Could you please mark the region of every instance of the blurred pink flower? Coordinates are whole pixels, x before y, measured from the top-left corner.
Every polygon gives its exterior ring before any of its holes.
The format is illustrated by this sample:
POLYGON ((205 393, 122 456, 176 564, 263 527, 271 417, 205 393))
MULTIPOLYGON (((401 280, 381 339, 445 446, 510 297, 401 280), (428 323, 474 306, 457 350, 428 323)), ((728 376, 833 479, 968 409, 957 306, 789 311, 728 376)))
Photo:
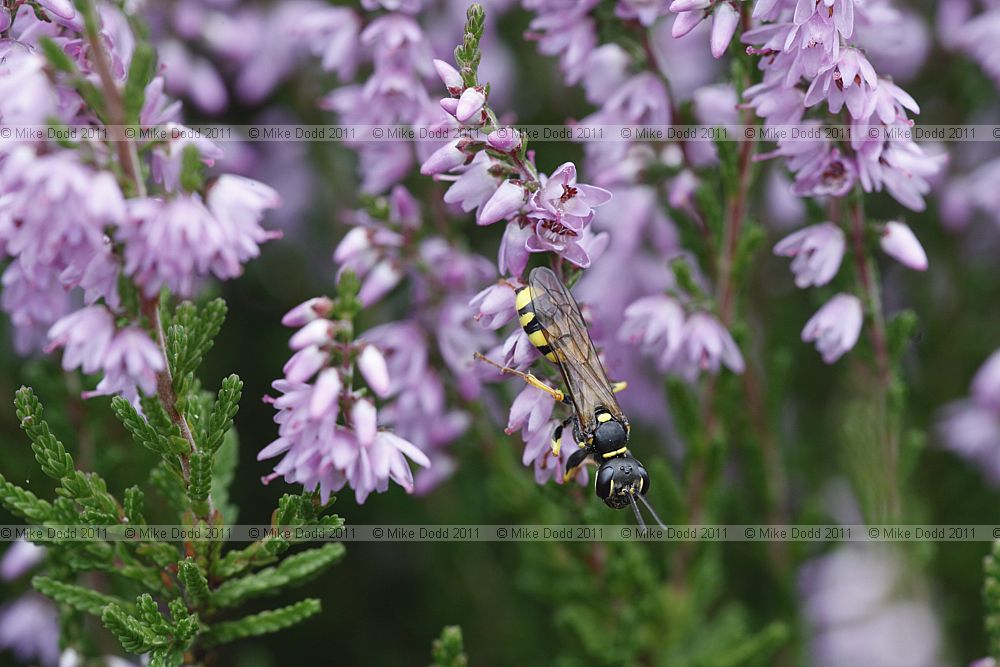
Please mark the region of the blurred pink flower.
POLYGON ((830 364, 834 363, 857 343, 863 323, 863 313, 861 301, 856 296, 840 293, 831 299, 812 316, 803 329, 801 336, 804 342, 814 342, 825 363, 830 364))

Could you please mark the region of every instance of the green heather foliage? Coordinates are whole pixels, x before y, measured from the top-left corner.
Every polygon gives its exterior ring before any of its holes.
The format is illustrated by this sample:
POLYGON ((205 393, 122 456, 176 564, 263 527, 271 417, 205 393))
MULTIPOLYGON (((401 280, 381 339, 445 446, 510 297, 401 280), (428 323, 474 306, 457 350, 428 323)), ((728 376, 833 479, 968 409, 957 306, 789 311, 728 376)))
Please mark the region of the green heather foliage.
MULTIPOLYGON (((225 550, 221 542, 192 541, 181 544, 153 541, 48 542, 47 572, 31 580, 36 590, 58 602, 63 625, 82 627, 84 614, 96 615, 127 653, 149 654, 152 665, 200 664, 212 647, 244 638, 279 631, 301 622, 320 611, 320 601, 309 599, 232 620, 219 612, 256 597, 273 595, 311 580, 344 556, 344 545, 335 542, 281 556, 293 545, 267 536, 260 541, 225 550), (86 576, 88 572, 104 573, 101 579, 86 576)), ((0 501, 10 512, 33 524, 85 526, 141 526, 147 524, 147 490, 168 501, 155 511, 156 523, 210 526, 234 522, 236 510, 228 502, 228 488, 234 477, 237 445, 233 424, 244 384, 235 374, 224 378, 216 395, 201 388, 196 372, 222 326, 226 308, 220 299, 201 307, 186 302, 163 314, 172 385, 168 395, 142 399, 142 412, 122 396, 111 399, 111 409, 133 441, 156 456, 149 477, 149 489, 134 485, 122 490, 120 502, 99 474, 82 470, 46 420, 43 405, 32 389, 24 386, 15 395, 15 412, 42 473, 56 482, 54 501, 43 500, 35 492, 0 477, 0 501)), ((342 525, 340 518, 324 514, 317 497, 284 495, 273 515, 275 525, 342 525)))

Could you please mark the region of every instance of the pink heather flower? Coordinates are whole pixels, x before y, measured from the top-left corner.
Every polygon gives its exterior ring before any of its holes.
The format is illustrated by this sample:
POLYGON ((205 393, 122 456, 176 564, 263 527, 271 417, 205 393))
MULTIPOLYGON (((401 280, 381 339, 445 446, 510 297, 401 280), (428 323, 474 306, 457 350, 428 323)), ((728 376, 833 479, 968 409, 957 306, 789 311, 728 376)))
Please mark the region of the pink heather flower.
POLYGON ((276 191, 263 183, 237 175, 226 174, 220 177, 208 188, 205 200, 208 207, 217 220, 222 242, 217 249, 212 268, 213 273, 222 280, 241 276, 243 264, 259 255, 259 244, 280 237, 280 232, 268 231, 259 226, 265 211, 280 206, 281 200, 276 191))
POLYGON ((46 10, 56 16, 63 19, 70 20, 74 18, 76 13, 72 3, 68 0, 38 0, 38 4, 46 10))
POLYGON ((281 321, 282 325, 289 327, 300 327, 319 318, 324 318, 330 314, 333 306, 332 300, 327 296, 311 298, 287 312, 281 321))
POLYGON ((283 373, 290 382, 306 382, 322 368, 329 361, 329 355, 317 345, 308 345, 303 347, 290 357, 283 367, 283 373))
POLYGON ((503 356, 503 365, 520 370, 524 369, 531 365, 539 356, 539 352, 530 341, 526 333, 521 328, 517 328, 505 341, 502 348, 503 356))
POLYGON ((667 7, 667 0, 619 0, 615 7, 615 14, 621 18, 628 19, 636 19, 644 26, 649 27, 656 21, 658 17, 666 13, 667 7))
POLYGON ((477 209, 488 201, 496 191, 499 186, 498 179, 489 172, 492 162, 484 151, 477 153, 471 162, 461 170, 460 174, 452 185, 446 192, 443 198, 446 203, 459 205, 467 213, 477 209))
POLYGON ((386 360, 378 348, 373 345, 366 345, 358 357, 357 364, 362 375, 375 395, 384 398, 389 395, 390 381, 386 360))
POLYGON ((301 350, 308 346, 323 346, 329 344, 333 339, 336 332, 336 326, 332 321, 324 319, 317 319, 306 324, 290 338, 289 345, 292 350, 301 350))
POLYGON ((672 25, 671 32, 671 36, 675 39, 679 39, 685 36, 701 23, 706 17, 706 13, 701 10, 693 10, 691 11, 682 11, 677 14, 672 25))
POLYGON ((442 174, 464 165, 471 157, 461 149, 462 139, 455 139, 442 146, 429 156, 420 167, 420 173, 429 176, 442 174))
POLYGON ((461 122, 466 122, 470 120, 475 116, 479 114, 486 102, 486 97, 483 91, 480 87, 472 87, 466 89, 460 96, 455 113, 455 117, 461 122))
POLYGON ((58 612, 54 603, 41 595, 32 592, 24 594, 15 600, 0 607, 0 650, 10 650, 20 662, 38 664, 44 667, 56 667, 60 656, 59 643, 60 632, 58 612))
POLYGON ((520 221, 511 221, 506 226, 498 254, 498 268, 501 274, 506 274, 517 277, 521 276, 527 265, 530 253, 527 248, 527 241, 534 235, 533 226, 524 224, 520 221))
POLYGON ((374 266, 372 270, 365 276, 358 294, 358 298, 363 305, 369 306, 378 301, 392 290, 403 279, 403 271, 396 261, 389 259, 385 259, 374 266))
MULTIPOLYGON (((0 119, 6 125, 45 125, 49 116, 58 116, 60 99, 57 91, 45 74, 46 59, 34 51, 20 46, 5 51, 0 50, 0 119)), ((0 138, 0 147, 14 143, 10 138, 0 138)), ((0 22, 5 15, 10 22, 7 10, 1 10, 0 22)))
POLYGON ((861 301, 856 296, 840 293, 835 296, 816 312, 805 325, 800 338, 805 342, 814 342, 825 363, 830 364, 834 363, 857 343, 863 323, 863 311, 861 301))
POLYGON ((593 209, 606 204, 611 198, 611 193, 603 188, 577 183, 577 172, 574 163, 567 162, 557 168, 547 179, 543 179, 543 185, 532 197, 531 202, 533 211, 528 215, 537 219, 542 218, 552 220, 578 233, 593 218, 593 209))
POLYGON ((4 32, 10 27, 11 21, 9 9, 8 11, 6 7, 0 7, 0 32, 4 32))
POLYGON ((828 102, 830 113, 837 114, 845 104, 854 119, 867 119, 875 109, 877 100, 875 91, 879 84, 878 76, 872 66, 861 52, 853 48, 845 48, 840 53, 840 57, 836 65, 820 73, 812 82, 807 90, 804 102, 807 107, 815 106, 825 98, 828 102))
POLYGON ((175 123, 168 123, 165 130, 169 132, 180 132, 180 139, 170 140, 163 144, 155 147, 152 154, 152 174, 154 181, 163 185, 164 189, 170 192, 180 191, 180 182, 183 155, 187 146, 193 146, 197 149, 202 162, 207 166, 213 166, 215 161, 224 157, 224 152, 218 145, 204 137, 195 131, 175 123))
POLYGON ((839 269, 846 247, 846 238, 841 228, 831 222, 825 222, 804 228, 782 239, 773 249, 776 255, 794 258, 791 267, 792 271, 795 275, 795 285, 800 288, 825 285, 833 279, 839 269))
POLYGON ((436 73, 452 95, 460 95, 464 87, 464 83, 461 74, 453 66, 446 62, 435 58, 433 62, 436 73))
POLYGON ((976 403, 989 408, 1000 414, 1000 349, 992 354, 977 372, 972 381, 971 390, 972 396, 976 403))
POLYGON ((137 397, 137 391, 147 395, 156 394, 157 374, 165 369, 165 361, 161 351, 145 331, 136 326, 129 326, 118 331, 107 348, 102 364, 104 376, 94 391, 85 393, 84 397, 121 394, 133 401, 137 397))
POLYGON ((928 260, 925 252, 920 243, 908 225, 900 222, 890 221, 884 226, 880 240, 880 244, 884 252, 909 268, 918 271, 925 271, 928 266, 928 260))
POLYGON ((726 0, 722 0, 716 4, 713 16, 713 23, 710 41, 711 54, 716 58, 720 58, 725 52, 739 24, 740 15, 736 8, 726 0))
POLYGON ((520 134, 517 129, 509 127, 502 127, 490 133, 487 137, 487 143, 493 148, 499 151, 507 153, 513 153, 520 150, 522 143, 520 134))
POLYGON ((948 404, 939 412, 936 430, 945 446, 961 457, 978 466, 986 477, 995 485, 1000 484, 1000 417, 997 406, 983 406, 976 401, 963 399, 948 404))
POLYGON ((108 349, 115 334, 114 316, 105 306, 88 306, 59 319, 48 331, 49 344, 44 351, 49 352, 60 347, 64 348, 62 365, 65 370, 81 369, 84 373, 91 374, 102 368, 108 349))
POLYGON ((495 330, 500 328, 512 319, 516 313, 515 304, 515 291, 506 281, 491 285, 478 293, 469 303, 469 307, 476 313, 474 319, 487 329, 495 330))
POLYGON ((349 81, 353 76, 358 64, 358 56, 360 52, 358 41, 362 22, 356 11, 346 7, 329 7, 315 8, 300 25, 293 28, 293 35, 296 30, 301 32, 308 42, 314 55, 320 56, 323 69, 329 71, 335 71, 342 81, 349 81))
POLYGON ((701 372, 706 371, 717 375, 723 364, 734 373, 741 374, 745 369, 745 364, 740 350, 725 327, 715 317, 703 312, 697 312, 689 316, 682 329, 679 347, 676 353, 673 366, 680 375, 692 380, 701 372))
POLYGON ((278 234, 266 231, 259 224, 265 210, 278 205, 278 195, 270 188, 250 179, 226 174, 219 178, 209 190, 204 203, 198 194, 180 195, 169 200, 148 198, 129 200, 128 220, 121 227, 119 236, 125 243, 125 273, 136 279, 147 296, 155 296, 164 285, 181 295, 191 295, 195 280, 210 273, 221 279, 235 278, 242 273, 242 264, 259 254, 259 243, 275 238, 278 234))
POLYGON ((19 538, 6 550, 0 563, 0 579, 7 581, 18 579, 44 560, 45 554, 45 548, 19 538))
POLYGON ((664 373, 670 368, 680 347, 685 323, 684 308, 674 299, 664 295, 639 298, 624 310, 624 321, 618 333, 618 339, 624 342, 639 345, 643 353, 653 357, 659 370, 664 373))
POLYGON ((431 464, 424 453, 409 442, 386 431, 377 431, 377 415, 373 403, 363 399, 357 400, 350 414, 354 431, 338 425, 339 406, 332 396, 343 390, 339 380, 334 380, 337 369, 326 369, 314 385, 278 380, 272 386, 284 395, 272 401, 279 411, 274 420, 279 424, 279 438, 258 453, 258 461, 285 453, 284 457, 275 467, 275 475, 282 475, 288 483, 300 483, 308 490, 319 490, 324 501, 347 484, 354 488, 357 501, 362 504, 372 491, 386 491, 390 478, 412 493, 414 481, 405 457, 425 466, 431 464))
MULTIPOLYGON (((801 25, 807 22, 817 11, 822 4, 822 12, 832 15, 833 21, 843 38, 848 39, 853 35, 854 21, 854 0, 822 0, 818 2, 814 0, 798 0, 795 8, 794 19, 795 25, 801 25)), ((754 17, 758 14, 755 8, 754 17)))
POLYGON ((511 405, 506 432, 512 433, 518 430, 522 430, 523 439, 527 441, 536 433, 544 429, 551 434, 551 428, 547 428, 555 403, 553 397, 548 393, 529 385, 520 392, 511 405))
POLYGON ((528 198, 528 192, 519 181, 505 180, 481 208, 477 221, 477 225, 489 225, 512 216, 518 212, 526 202, 528 198))

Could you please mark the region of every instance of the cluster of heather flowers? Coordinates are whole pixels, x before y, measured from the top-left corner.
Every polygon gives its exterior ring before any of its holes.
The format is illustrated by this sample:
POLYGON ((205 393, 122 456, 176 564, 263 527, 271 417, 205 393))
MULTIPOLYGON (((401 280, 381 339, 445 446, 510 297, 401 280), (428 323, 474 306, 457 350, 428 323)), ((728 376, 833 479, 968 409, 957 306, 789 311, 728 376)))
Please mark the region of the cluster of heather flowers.
MULTIPOLYGON (((394 387, 384 355, 377 346, 366 341, 353 339, 349 305, 318 296, 297 306, 282 319, 284 325, 299 328, 290 340, 290 346, 295 352, 284 366, 284 377, 272 384, 280 396, 267 398, 277 410, 278 438, 258 453, 258 460, 284 455, 264 482, 282 475, 286 482, 300 484, 309 491, 318 490, 324 503, 348 483, 360 504, 371 492, 386 492, 390 478, 409 492, 413 492, 414 482, 407 458, 425 467, 431 465, 427 456, 412 443, 381 427, 375 400, 389 398, 394 387), (365 381, 367 388, 355 387, 355 368, 365 381)), ((350 293, 344 290, 341 301, 351 299, 350 293)))
MULTIPOLYGON (((374 125, 432 125, 442 120, 441 112, 432 101, 423 80, 432 73, 432 51, 427 37, 415 17, 421 6, 420 2, 369 2, 364 6, 369 13, 363 19, 352 10, 341 7, 320 7, 304 15, 303 26, 309 26, 306 37, 311 43, 314 54, 320 55, 324 69, 336 71, 346 81, 362 62, 371 64, 372 72, 365 82, 343 85, 330 92, 321 102, 321 107, 335 112, 341 123, 361 126, 374 125)), ((415 165, 414 146, 405 142, 371 141, 372 137, 363 132, 352 145, 359 155, 363 191, 380 194, 403 179, 415 165)))
POLYGON ((131 121, 145 126, 169 124, 172 140, 153 143, 92 141, 65 148, 44 142, 11 141, 0 146, 0 249, 9 262, 3 274, 2 306, 14 324, 18 346, 24 351, 43 346, 48 350, 64 348, 63 366, 103 377, 93 394, 154 393, 157 373, 164 371, 164 355, 130 308, 122 291, 137 290, 139 301, 155 301, 164 287, 183 297, 193 295, 199 281, 211 275, 223 280, 241 275, 243 264, 259 254, 259 244, 276 236, 260 226, 265 211, 280 204, 275 191, 259 182, 226 173, 206 182, 201 170, 222 155, 219 147, 178 125, 179 105, 163 95, 164 78, 152 75, 155 56, 138 45, 122 12, 105 4, 93 13, 93 34, 83 27, 84 19, 68 4, 57 3, 41 14, 22 4, 8 26, 12 39, 2 42, 5 93, 0 104, 0 117, 6 125, 44 125, 52 120, 69 125, 92 125, 98 122, 80 94, 80 86, 103 89, 108 108, 100 116, 109 124, 131 121), (137 86, 142 104, 129 119, 125 111, 136 102, 121 96, 137 86), (148 155, 152 183, 146 184, 139 155, 148 155), (45 44, 55 51, 55 63, 46 63, 45 44), (145 68, 151 75, 139 88, 135 80, 145 68))
POLYGON ((767 22, 744 33, 741 38, 759 57, 764 80, 745 91, 746 99, 767 126, 802 125, 819 128, 828 123, 851 128, 848 140, 826 138, 804 141, 789 138, 779 141, 777 150, 758 159, 781 156, 794 174, 793 192, 801 196, 844 196, 858 185, 866 192, 886 191, 908 209, 924 210, 924 198, 946 157, 929 155, 904 134, 891 131, 908 129, 912 124, 906 112, 920 113, 916 101, 889 78, 880 77, 864 52, 852 41, 857 23, 877 21, 880 4, 862 5, 852 0, 825 0, 821 3, 785 0, 760 0, 754 4, 753 17, 767 22), (829 113, 807 119, 808 110, 825 108, 829 113))
MULTIPOLYGON (((774 248, 774 254, 792 258, 791 266, 796 286, 802 288, 823 286, 831 282, 839 272, 847 244, 847 236, 837 224, 827 221, 798 230, 778 242, 774 248)), ((814 342, 825 363, 834 363, 857 343, 864 320, 862 301, 853 294, 837 293, 806 323, 801 335, 804 342, 814 342)), ((879 227, 880 244, 884 252, 910 269, 924 272, 928 264, 926 253, 910 228, 903 222, 891 221, 879 227)))

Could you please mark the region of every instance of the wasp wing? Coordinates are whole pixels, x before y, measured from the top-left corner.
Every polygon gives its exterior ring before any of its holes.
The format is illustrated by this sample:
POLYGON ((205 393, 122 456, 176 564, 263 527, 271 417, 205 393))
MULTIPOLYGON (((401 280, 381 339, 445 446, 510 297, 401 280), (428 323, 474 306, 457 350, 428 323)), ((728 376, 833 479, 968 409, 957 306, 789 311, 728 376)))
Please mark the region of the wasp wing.
POLYGON ((585 432, 590 433, 596 428, 595 411, 602 406, 615 417, 623 420, 624 416, 614 396, 611 385, 588 332, 584 319, 574 298, 552 271, 540 266, 532 271, 528 280, 535 313, 555 356, 579 420, 585 432))

